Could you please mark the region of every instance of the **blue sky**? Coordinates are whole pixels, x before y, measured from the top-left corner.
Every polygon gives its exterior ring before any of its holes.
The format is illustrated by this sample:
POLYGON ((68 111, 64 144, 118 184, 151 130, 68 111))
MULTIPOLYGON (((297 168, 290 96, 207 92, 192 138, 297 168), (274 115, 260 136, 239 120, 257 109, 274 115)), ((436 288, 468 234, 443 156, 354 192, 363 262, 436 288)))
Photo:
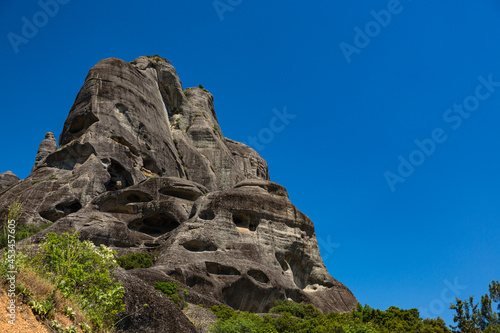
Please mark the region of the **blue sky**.
POLYGON ((384 309, 392 305, 404 308, 418 308, 432 317, 441 316, 451 323, 452 313, 448 308, 450 298, 484 294, 490 281, 499 279, 500 193, 500 60, 500 4, 495 0, 469 1, 393 0, 333 1, 319 0, 309 3, 294 1, 228 0, 214 1, 94 1, 60 0, 59 8, 50 8, 52 16, 40 14, 44 7, 36 1, 3 0, 0 5, 0 55, 3 63, 0 84, 2 136, 0 172, 11 170, 23 179, 29 174, 39 144, 48 130, 60 135, 64 121, 89 69, 102 58, 115 57, 130 61, 141 55, 158 54, 172 61, 185 87, 202 85, 214 94, 216 111, 224 136, 250 144, 250 137, 258 138, 259 153, 268 161, 272 180, 287 187, 292 202, 314 221, 323 258, 332 276, 348 286, 361 303, 384 309), (272 119, 285 110, 290 116, 286 125, 271 130, 272 119), (37 31, 31 31, 23 25, 37 21, 37 31), (466 103, 460 114, 455 108, 466 103), (420 149, 415 140, 427 144, 420 149))

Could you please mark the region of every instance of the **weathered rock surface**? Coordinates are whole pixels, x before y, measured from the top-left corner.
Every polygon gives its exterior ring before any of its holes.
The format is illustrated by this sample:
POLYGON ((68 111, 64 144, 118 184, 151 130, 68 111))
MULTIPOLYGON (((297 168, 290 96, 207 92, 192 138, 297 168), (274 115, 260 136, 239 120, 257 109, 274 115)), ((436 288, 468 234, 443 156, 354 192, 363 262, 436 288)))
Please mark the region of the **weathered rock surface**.
POLYGON ((10 171, 6 171, 8 172, 2 173, 0 175, 0 191, 1 191, 13 185, 19 181, 19 179, 15 174, 10 171))
POLYGON ((24 206, 21 223, 45 224, 55 222, 52 226, 32 238, 36 241, 42 239, 47 232, 62 232, 75 229, 86 239, 113 247, 121 254, 136 252, 153 252, 157 254, 155 265, 145 270, 119 271, 119 278, 127 287, 132 294, 127 296, 128 325, 138 331, 147 331, 145 327, 169 327, 169 332, 191 332, 183 319, 174 324, 165 322, 183 314, 171 310, 173 306, 168 299, 161 301, 151 290, 154 282, 179 280, 189 290, 189 303, 206 305, 225 304, 237 309, 258 312, 266 312, 278 298, 313 304, 324 312, 350 311, 358 302, 345 286, 330 276, 320 256, 312 222, 291 203, 284 187, 270 181, 266 162, 250 147, 224 137, 218 123, 213 104, 213 97, 208 91, 198 88, 183 89, 174 68, 168 63, 141 57, 130 64, 118 59, 102 60, 91 69, 66 121, 57 146, 49 133, 40 146, 36 163, 30 176, 0 193, 0 218, 5 215, 9 204, 21 195, 24 206), (155 305, 135 313, 140 304, 155 305))
POLYGON ((115 274, 124 287, 125 291, 124 301, 126 309, 117 321, 117 332, 130 333, 142 332, 147 333, 169 332, 196 333, 196 329, 186 316, 166 297, 159 292, 136 277, 126 273, 123 269, 117 269, 115 274))

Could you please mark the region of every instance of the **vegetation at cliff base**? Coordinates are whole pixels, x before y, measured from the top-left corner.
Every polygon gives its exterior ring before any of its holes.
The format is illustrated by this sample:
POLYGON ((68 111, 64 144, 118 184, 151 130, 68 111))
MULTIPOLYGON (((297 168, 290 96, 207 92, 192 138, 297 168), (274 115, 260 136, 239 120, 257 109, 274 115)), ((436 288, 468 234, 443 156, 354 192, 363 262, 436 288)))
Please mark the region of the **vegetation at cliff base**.
POLYGON ((407 333, 449 333, 450 331, 442 319, 421 319, 417 309, 404 310, 396 307, 391 307, 384 311, 372 308, 367 305, 363 306, 359 304, 351 313, 336 314, 332 313, 324 315, 313 306, 289 301, 276 301, 275 306, 269 310, 270 314, 262 316, 246 312, 237 311, 221 306, 215 306, 209 309, 216 314, 218 320, 211 328, 211 333, 235 333, 239 332, 258 333, 392 333, 396 332, 407 333))
POLYGON ((331 313, 324 315, 313 306, 289 301, 276 301, 274 307, 270 309, 269 314, 262 316, 246 312, 237 311, 224 306, 214 306, 209 309, 217 316, 218 320, 211 328, 211 333, 238 333, 242 332, 253 333, 408 333, 500 333, 500 283, 494 280, 489 286, 489 294, 482 295, 480 303, 475 303, 472 296, 467 300, 456 299, 456 303, 449 307, 457 312, 454 317, 455 326, 451 325, 451 331, 441 318, 433 319, 422 319, 417 309, 404 310, 393 306, 384 311, 359 304, 352 312, 343 314, 331 313), (494 308, 496 302, 496 313, 494 308))

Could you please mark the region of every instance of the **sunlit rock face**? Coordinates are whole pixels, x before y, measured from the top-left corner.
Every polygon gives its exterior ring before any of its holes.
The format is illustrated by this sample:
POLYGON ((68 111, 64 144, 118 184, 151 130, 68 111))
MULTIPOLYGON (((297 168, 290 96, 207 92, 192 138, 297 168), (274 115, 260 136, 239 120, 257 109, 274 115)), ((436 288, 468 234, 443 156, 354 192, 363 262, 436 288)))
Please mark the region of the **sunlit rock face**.
POLYGON ((257 152, 243 144, 224 137, 218 123, 213 104, 213 95, 201 88, 191 88, 184 90, 174 68, 168 62, 141 57, 130 63, 117 59, 103 59, 91 69, 70 111, 59 139, 59 149, 51 132, 40 145, 32 172, 25 180, 13 182, 0 193, 0 214, 5 216, 9 204, 20 196, 23 203, 23 216, 20 223, 44 224, 54 222, 51 227, 34 236, 34 240, 41 240, 47 232, 62 232, 74 229, 87 239, 113 247, 121 253, 140 252, 154 253, 156 260, 152 268, 122 272, 120 276, 132 275, 150 288, 155 281, 181 281, 190 292, 190 300, 196 304, 225 304, 236 309, 265 313, 278 298, 313 304, 324 312, 349 312, 358 302, 345 286, 330 276, 321 259, 312 222, 291 203, 284 187, 270 181, 267 164, 257 152))

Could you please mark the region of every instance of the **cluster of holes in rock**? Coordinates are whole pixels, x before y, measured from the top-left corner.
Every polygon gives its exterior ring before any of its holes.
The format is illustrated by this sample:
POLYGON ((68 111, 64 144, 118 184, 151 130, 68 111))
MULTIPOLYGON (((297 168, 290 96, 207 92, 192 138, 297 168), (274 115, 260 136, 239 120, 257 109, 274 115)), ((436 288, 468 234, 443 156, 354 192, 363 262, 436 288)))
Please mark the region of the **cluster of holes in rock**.
POLYGON ((207 271, 208 273, 218 275, 241 275, 241 274, 236 268, 229 266, 224 265, 214 262, 205 262, 207 271))
POLYGON ((257 213, 249 211, 241 211, 237 212, 234 212, 232 216, 233 221, 237 228, 246 228, 250 230, 251 231, 256 231, 257 228, 260 222, 260 219, 257 213))
POLYGON ((155 213, 143 218, 133 221, 129 223, 129 228, 136 231, 147 234, 153 237, 158 237, 172 231, 177 228, 180 224, 176 219, 169 214, 165 213, 155 213))
POLYGON ((107 169, 110 176, 110 179, 106 185, 106 191, 112 191, 128 187, 134 184, 131 176, 129 172, 125 170, 125 168, 119 163, 113 160, 112 160, 110 164, 107 169))
POLYGON ((200 195, 200 193, 190 189, 177 187, 164 187, 160 189, 159 188, 159 193, 165 195, 191 201, 195 201, 200 195))

